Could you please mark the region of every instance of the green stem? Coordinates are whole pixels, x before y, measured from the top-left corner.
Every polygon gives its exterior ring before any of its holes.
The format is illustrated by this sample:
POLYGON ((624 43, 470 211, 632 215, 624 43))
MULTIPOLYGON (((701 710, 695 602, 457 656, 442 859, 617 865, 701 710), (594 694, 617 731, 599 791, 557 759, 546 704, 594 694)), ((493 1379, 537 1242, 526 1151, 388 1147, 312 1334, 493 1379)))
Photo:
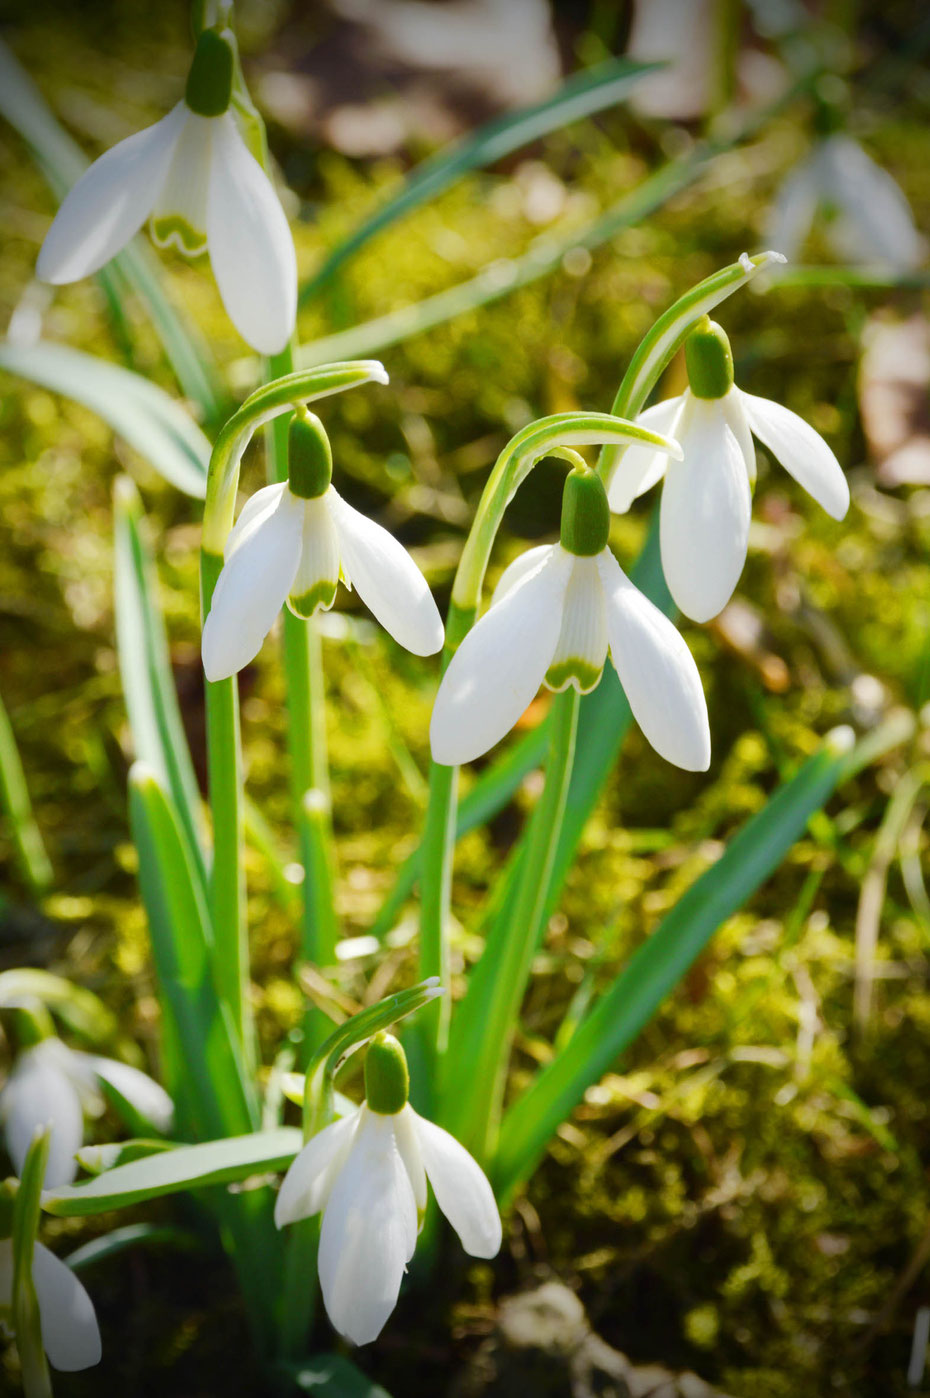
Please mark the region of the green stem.
POLYGON ((552 707, 546 778, 543 793, 531 820, 511 913, 494 944, 490 940, 469 986, 469 995, 478 995, 482 1014, 471 1017, 472 1033, 455 1045, 444 1087, 444 1119, 452 1121, 455 1134, 481 1159, 490 1159, 495 1149, 511 1040, 544 925, 549 879, 559 840, 571 774, 580 701, 578 693, 572 688, 555 696, 552 707))
MULTIPOLYGON (((254 1034, 249 999, 249 955, 245 906, 244 851, 244 822, 242 800, 242 766, 237 678, 233 677, 215 682, 205 681, 205 697, 209 796, 213 828, 213 858, 209 883, 209 899, 214 938, 214 977, 219 998, 227 1003, 247 1064, 255 1064, 254 1034)), ((201 554, 202 617, 207 616, 224 558, 203 550, 201 554)))
MULTIPOLYGON (((449 988, 449 966, 447 926, 450 914, 452 865, 454 852, 457 804, 458 768, 431 763, 429 774, 429 797, 422 846, 422 859, 419 970, 421 980, 438 975, 441 986, 449 988)), ((424 1089, 427 1099, 434 1082, 437 1062, 446 1053, 451 1007, 450 996, 444 995, 424 1010, 418 1022, 418 1030, 424 1050, 426 1081, 424 1089)))

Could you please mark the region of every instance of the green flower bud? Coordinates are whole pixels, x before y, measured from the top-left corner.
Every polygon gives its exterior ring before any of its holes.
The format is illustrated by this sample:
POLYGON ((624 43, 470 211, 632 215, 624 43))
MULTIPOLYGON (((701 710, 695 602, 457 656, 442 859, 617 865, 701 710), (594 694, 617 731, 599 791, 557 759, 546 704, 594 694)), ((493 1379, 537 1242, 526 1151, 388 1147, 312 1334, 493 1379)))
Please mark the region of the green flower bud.
POLYGON ((590 468, 584 466, 573 469, 566 478, 563 496, 560 540, 563 548, 573 554, 584 557, 598 555, 607 545, 609 536, 610 514, 606 492, 600 477, 590 468))
POLYGON ((703 399, 721 399, 729 390, 734 382, 732 355, 728 337, 719 325, 704 315, 697 324, 685 343, 686 366, 691 392, 695 397, 703 399))
POLYGON ((291 419, 288 438, 288 479, 291 493, 303 499, 313 499, 322 496, 329 487, 332 477, 332 456, 329 440, 321 422, 314 414, 305 411, 291 419))
POLYGON ((367 1050, 365 1064, 365 1091, 367 1104, 370 1110, 381 1115, 394 1115, 400 1112, 407 1102, 409 1094, 409 1074, 405 1054, 398 1040, 390 1034, 380 1032, 371 1039, 367 1050))
POLYGON ((199 36, 188 78, 185 95, 186 104, 194 113, 206 117, 216 117, 224 114, 230 106, 235 65, 234 40, 229 30, 221 33, 214 29, 203 30, 199 36))

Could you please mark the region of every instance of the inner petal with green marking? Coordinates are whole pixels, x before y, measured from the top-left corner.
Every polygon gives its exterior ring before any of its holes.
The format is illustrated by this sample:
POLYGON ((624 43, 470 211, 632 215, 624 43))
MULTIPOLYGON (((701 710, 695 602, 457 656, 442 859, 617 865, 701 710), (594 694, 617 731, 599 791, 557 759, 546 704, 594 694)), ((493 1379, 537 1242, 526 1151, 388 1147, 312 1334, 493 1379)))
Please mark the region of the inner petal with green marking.
POLYGON ((324 496, 304 501, 304 517, 300 561, 287 602, 289 609, 298 617, 309 618, 318 610, 328 610, 334 603, 340 574, 340 564, 337 534, 324 496))
POLYGON ((207 200, 213 134, 216 120, 191 113, 184 124, 166 180, 155 204, 150 224, 153 239, 161 247, 173 246, 185 256, 194 257, 207 250, 206 224, 207 200))
POLYGON ((597 686, 607 657, 608 643, 605 600, 595 557, 576 557, 565 595, 559 638, 553 658, 545 677, 546 686, 558 692, 572 685, 582 694, 597 686))

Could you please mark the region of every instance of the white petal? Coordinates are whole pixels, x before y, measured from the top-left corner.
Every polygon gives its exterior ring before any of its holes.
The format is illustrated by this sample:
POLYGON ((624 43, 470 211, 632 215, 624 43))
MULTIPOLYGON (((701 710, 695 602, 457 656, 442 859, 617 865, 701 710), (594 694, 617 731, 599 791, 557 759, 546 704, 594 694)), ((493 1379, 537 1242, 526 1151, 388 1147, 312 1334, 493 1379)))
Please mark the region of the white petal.
POLYGON ((754 484, 757 476, 756 455, 750 426, 746 412, 741 391, 733 386, 721 400, 725 421, 736 439, 740 448, 750 485, 754 484))
POLYGON ((458 1235, 466 1252, 475 1257, 490 1258, 498 1253, 502 1239, 501 1220, 491 1186, 477 1163, 459 1142, 446 1131, 414 1113, 414 1124, 425 1169, 440 1208, 458 1235))
POLYGON ((222 569, 203 630, 202 651, 204 670, 208 680, 215 681, 231 676, 254 658, 272 626, 291 587, 299 562, 303 512, 303 504, 285 491, 274 510, 246 529, 237 547, 222 569))
POLYGON ((648 741, 663 758, 686 770, 705 771, 710 763, 710 737, 707 710, 699 673, 687 645, 672 622, 629 581, 608 549, 599 556, 599 566, 607 600, 607 618, 611 656, 634 716, 648 741))
POLYGON ((268 516, 277 506, 287 488, 286 481, 265 486, 253 494, 242 508, 235 525, 229 534, 225 544, 224 555, 227 561, 240 545, 247 533, 251 531, 251 527, 268 516))
POLYGON ((49 1125, 53 1127, 44 1182, 46 1189, 71 1183, 76 1173, 75 1154, 83 1143, 83 1114, 79 1094, 69 1075, 46 1053, 41 1043, 21 1053, 2 1092, 2 1106, 6 1145, 17 1174, 21 1173, 24 1162, 37 1130, 49 1125))
POLYGON ((798 415, 774 401, 739 391, 751 429, 789 473, 834 519, 842 519, 848 510, 850 495, 845 475, 834 453, 820 435, 798 415))
POLYGON ((546 561, 552 549, 552 545, 539 545, 531 548, 522 553, 505 568, 493 592, 490 605, 493 607, 518 585, 522 583, 546 561))
POLYGON ((363 1106, 355 1139, 326 1204, 321 1231, 318 1267, 325 1308, 335 1328, 358 1346, 376 1339, 395 1306, 406 1264, 415 1249, 417 1226, 416 1206, 410 1180, 395 1142, 394 1118, 373 1113, 363 1106))
POLYGON ((329 1124, 311 1138, 292 1162, 282 1182, 276 1201, 274 1218, 278 1228, 318 1213, 325 1207, 334 1179, 344 1164, 358 1125, 359 1115, 356 1111, 329 1124))
POLYGON ((338 585, 340 569, 339 541, 331 513, 324 497, 305 501, 300 560, 287 603, 298 617, 310 617, 319 608, 327 610, 332 606, 338 585))
POLYGON ((207 200, 213 148, 213 138, 219 119, 206 117, 190 112, 175 146, 173 158, 153 208, 151 233, 158 246, 174 245, 183 254, 191 256, 205 251, 207 244, 207 200))
MULTIPOLYGON (((659 481, 665 474, 669 458, 667 453, 647 446, 632 445, 625 449, 611 477, 608 488, 608 499, 611 511, 615 513, 626 512, 634 500, 659 481)), ((685 401, 685 395, 679 395, 654 405, 639 415, 636 420, 637 425, 667 436, 675 437, 675 427, 685 401)))
POLYGON ((85 1288, 72 1270, 39 1242, 34 1248, 33 1277, 39 1308, 43 1346, 52 1367, 65 1372, 80 1370, 97 1364, 101 1357, 101 1340, 93 1304, 85 1288))
POLYGON ((727 425, 718 400, 691 399, 678 432, 685 456, 682 462, 670 461, 663 489, 660 519, 660 539, 663 570, 673 598, 683 613, 697 621, 705 621, 718 614, 733 593, 746 560, 751 507, 751 497, 744 459, 738 443, 727 425))
POLYGON ((212 268, 227 312, 243 338, 259 352, 270 356, 283 350, 293 332, 296 314, 297 278, 294 245, 283 209, 267 176, 247 148, 230 113, 216 120, 207 207, 207 235, 212 268))
POLYGON ((425 579, 402 545, 388 532, 352 507, 330 486, 325 498, 336 527, 343 570, 348 584, 355 587, 361 598, 376 618, 398 643, 416 655, 432 655, 443 647, 444 631, 436 605, 425 579))
POLYGON ((827 187, 824 193, 841 208, 843 216, 830 226, 830 235, 840 254, 850 259, 901 271, 911 270, 923 261, 924 247, 906 197, 892 176, 871 159, 857 142, 838 133, 825 143, 827 187))
POLYGON ((36 272, 39 279, 59 285, 77 280, 99 269, 123 247, 147 219, 164 180, 189 109, 182 101, 162 120, 118 144, 94 162, 68 194, 51 225, 38 258, 36 272))
POLYGON ((395 1140, 409 1178, 418 1212, 421 1215, 425 1210, 427 1202, 426 1176, 415 1126, 416 1116, 408 1102, 394 1118, 395 1140))
POLYGON ((139 1115, 159 1132, 164 1134, 171 1130, 174 1119, 174 1105, 171 1098, 165 1090, 147 1074, 128 1064, 102 1056, 75 1053, 75 1057, 88 1060, 89 1064, 98 1077, 112 1086, 115 1090, 139 1115))
POLYGON ((430 735, 433 757, 439 764, 456 765, 475 759, 499 741, 518 720, 537 693, 554 654, 558 640, 564 597, 571 571, 571 557, 558 545, 553 545, 544 564, 485 614, 465 637, 451 661, 439 687, 431 720, 430 735))
POLYGON ((608 639, 604 593, 598 570, 597 559, 593 557, 575 557, 573 561, 572 573, 566 590, 558 643, 546 675, 546 685, 558 691, 571 684, 582 693, 590 691, 599 681, 607 655, 608 639))

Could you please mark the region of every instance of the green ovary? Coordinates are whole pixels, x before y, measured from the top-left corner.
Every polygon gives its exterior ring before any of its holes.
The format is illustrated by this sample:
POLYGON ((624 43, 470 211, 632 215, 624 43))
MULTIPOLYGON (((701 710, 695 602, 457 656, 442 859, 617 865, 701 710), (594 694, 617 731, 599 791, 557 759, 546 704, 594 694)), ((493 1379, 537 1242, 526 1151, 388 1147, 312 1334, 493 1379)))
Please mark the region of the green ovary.
POLYGON ((288 597, 287 604, 292 613, 303 619, 309 619, 318 610, 329 610, 332 606, 337 592, 338 582, 324 580, 314 585, 310 590, 299 595, 288 597))

